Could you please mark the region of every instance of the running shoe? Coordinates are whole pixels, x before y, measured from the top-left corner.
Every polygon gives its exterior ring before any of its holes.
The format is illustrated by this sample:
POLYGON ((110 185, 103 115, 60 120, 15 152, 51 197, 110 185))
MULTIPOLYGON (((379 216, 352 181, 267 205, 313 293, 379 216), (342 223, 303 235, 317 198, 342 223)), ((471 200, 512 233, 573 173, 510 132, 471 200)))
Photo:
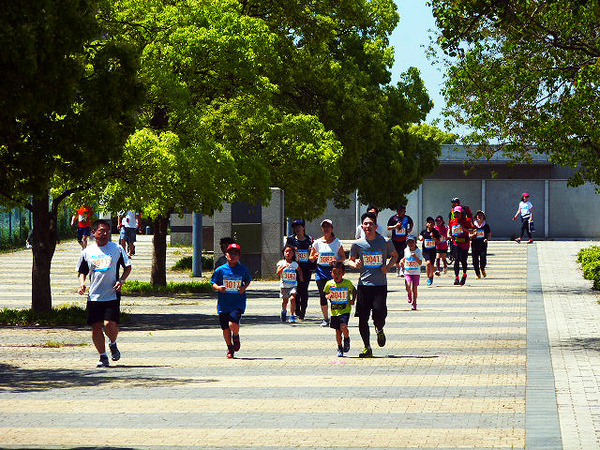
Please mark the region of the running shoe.
POLYGON ((521 241, 521 238, 517 238, 514 240, 518 243, 522 242, 521 241))
POLYGON ((440 270, 436 270, 438 271, 435 271, 435 276, 438 276, 438 278, 441 274, 440 270))
POLYGON ((293 315, 290 315, 289 319, 289 323, 296 323, 296 316, 292 314, 293 315))
POLYGON ((233 350, 235 351, 239 351, 241 346, 240 337, 239 335, 232 335, 233 346, 233 350))
POLYGON ((428 278, 426 284, 429 286, 431 286, 433 282, 433 278, 428 278))
POLYGON ((458 277, 455 277, 454 285, 460 285, 460 281, 458 277))
POLYGON ((281 311, 280 318, 281 318, 281 322, 284 323, 286 322, 286 318, 287 316, 286 311, 281 311))
POLYGON ((339 357, 343 357, 344 355, 343 347, 341 346, 338 347, 337 356, 339 357))
POLYGON ((105 354, 101 355, 100 354, 100 358, 97 364, 97 367, 109 367, 110 363, 109 362, 108 356, 105 354))
POLYGON ((528 242, 528 244, 534 243, 533 242, 533 241, 531 238, 528 242))
POLYGON ((476 274, 476 277, 479 279, 481 279, 481 275, 480 274, 476 274))
POLYGON ((343 347, 342 349, 344 353, 345 353, 349 352, 350 348, 350 337, 344 337, 343 342, 343 347))
POLYGON ((481 269, 481 272, 484 278, 487 276, 485 269, 481 269))
POLYGON ((119 350, 118 350, 116 342, 114 343, 110 343, 109 346, 111 354, 112 359, 113 361, 117 361, 120 359, 121 355, 119 350))
POLYGON ((330 323, 329 319, 323 319, 323 320, 320 325, 323 327, 329 327, 330 323))
POLYGON ((234 357, 234 346, 232 345, 228 345, 228 348, 227 355, 226 355, 228 359, 233 359, 234 357))
POLYGON ((461 279, 460 281, 460 285, 464 285, 466 281, 467 277, 467 274, 463 274, 461 279))
POLYGON ((386 342, 386 337, 384 333, 384 332, 383 328, 382 330, 376 330, 377 338, 377 342, 379 347, 381 347, 385 346, 386 342))
POLYGON ((372 349, 369 347, 365 347, 361 353, 359 353, 359 358, 372 358, 373 356, 372 349))
POLYGON ((415 302, 412 307, 413 312, 415 310, 417 310, 417 306, 415 302))

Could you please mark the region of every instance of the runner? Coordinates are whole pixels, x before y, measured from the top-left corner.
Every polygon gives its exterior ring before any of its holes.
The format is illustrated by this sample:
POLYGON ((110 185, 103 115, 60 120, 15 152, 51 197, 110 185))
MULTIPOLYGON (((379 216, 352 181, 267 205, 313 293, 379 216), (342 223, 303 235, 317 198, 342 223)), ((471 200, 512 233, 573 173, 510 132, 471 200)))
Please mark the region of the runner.
POLYGON ((336 330, 336 341, 338 348, 337 356, 341 357, 350 350, 350 339, 348 325, 352 306, 355 302, 356 290, 353 284, 350 280, 344 278, 345 270, 343 262, 336 261, 332 269, 333 279, 327 282, 324 289, 326 296, 331 303, 331 323, 330 327, 336 330))
POLYGON ((455 285, 464 285, 467 277, 467 260, 470 243, 469 236, 472 229, 472 224, 471 220, 463 216, 463 211, 462 207, 458 206, 453 209, 454 218, 449 222, 449 238, 451 237, 454 245, 453 247, 455 262, 454 260, 455 285), (459 281, 459 273, 461 264, 462 266, 463 274, 461 279, 459 281))
POLYGON ((533 242, 531 231, 531 225, 533 221, 533 215, 532 211, 533 207, 532 203, 529 200, 530 195, 525 192, 522 195, 518 208, 513 220, 516 220, 519 215, 521 219, 521 232, 520 237, 516 239, 516 243, 520 243, 522 239, 525 232, 526 232, 529 238, 528 244, 533 242))
POLYGON ((289 323, 296 323, 296 305, 297 285, 299 280, 302 280, 302 275, 298 264, 296 261, 296 256, 295 247, 290 245, 286 245, 283 250, 284 259, 280 260, 277 264, 276 274, 281 278, 280 287, 280 298, 282 299, 281 322, 286 322, 287 308, 288 300, 290 303, 290 310, 289 323))
POLYGON ((72 217, 71 221, 71 225, 73 225, 77 222, 78 226, 77 233, 77 240, 83 249, 87 248, 87 241, 90 234, 90 229, 92 217, 94 212, 92 208, 84 204, 77 210, 76 214, 72 217))
POLYGON ((323 320, 320 325, 327 328, 330 324, 328 314, 328 302, 324 290, 325 285, 327 281, 333 278, 331 271, 333 264, 337 261, 345 261, 345 253, 340 240, 336 238, 333 232, 333 222, 329 219, 325 219, 320 223, 323 233, 322 237, 314 241, 309 258, 311 262, 316 262, 315 277, 320 297, 320 303, 323 316, 323 320))
POLYGON ((296 309, 295 313, 299 320, 304 320, 308 303, 308 288, 314 267, 314 263, 309 260, 309 257, 314 240, 312 236, 305 234, 305 221, 301 219, 295 219, 292 223, 294 234, 287 237, 286 245, 291 245, 295 247, 297 261, 302 273, 302 281, 298 281, 296 301, 296 309))
POLYGON ((440 234, 440 241, 436 245, 437 258, 436 259, 436 270, 435 275, 440 276, 441 265, 439 264, 442 259, 444 268, 443 270, 445 275, 447 272, 448 262, 446 257, 448 252, 448 244, 447 239, 448 233, 448 229, 446 225, 442 216, 438 215, 436 218, 436 224, 435 228, 440 234))
POLYGON ((420 234, 419 239, 422 240, 422 251, 423 257, 422 259, 426 261, 427 285, 431 286, 433 282, 434 272, 434 265, 436 257, 436 246, 440 241, 441 236, 438 230, 435 229, 435 223, 433 217, 426 217, 426 228, 420 234))
POLYGON ((423 255, 420 249, 416 245, 416 240, 414 236, 410 235, 407 238, 407 247, 405 250, 404 256, 401 262, 405 275, 405 284, 408 297, 408 301, 412 306, 412 310, 416 310, 417 308, 418 287, 420 283, 420 277, 423 255))
POLYGON ((386 275, 394 266, 398 259, 398 255, 392 243, 376 233, 377 223, 375 214, 367 212, 362 215, 361 222, 366 235, 364 239, 359 239, 352 245, 348 265, 353 268, 360 270, 355 316, 359 318, 359 331, 365 347, 358 357, 364 358, 373 356, 370 341, 369 319, 371 312, 377 335, 377 342, 380 347, 384 346, 386 342, 384 327, 387 314, 387 282, 386 275))
MULTIPOLYGON (((387 229, 392 231, 392 241, 398 255, 403 255, 406 247, 406 237, 412 231, 413 225, 413 221, 411 217, 406 215, 406 206, 402 205, 397 208, 397 214, 393 216, 388 220, 387 229)), ((397 276, 402 276, 400 266, 398 261, 397 276)))
POLYGON ((483 211, 479 210, 476 214, 474 224, 474 228, 471 234, 472 254, 472 259, 474 270, 478 279, 483 275, 483 278, 487 276, 485 269, 487 264, 487 252, 488 242, 491 238, 491 230, 486 221, 486 217, 483 211))

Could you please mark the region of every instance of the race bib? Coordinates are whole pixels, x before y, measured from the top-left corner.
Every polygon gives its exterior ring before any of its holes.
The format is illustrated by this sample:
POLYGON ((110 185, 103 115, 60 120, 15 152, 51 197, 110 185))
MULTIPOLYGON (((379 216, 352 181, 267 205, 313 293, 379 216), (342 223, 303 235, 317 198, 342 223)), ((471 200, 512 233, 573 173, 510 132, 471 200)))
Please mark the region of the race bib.
POLYGON ((98 272, 102 272, 107 271, 111 267, 112 259, 111 255, 102 254, 100 255, 95 255, 91 256, 91 262, 92 270, 98 272))
POLYGON ((440 239, 440 243, 445 243, 447 240, 445 236, 442 236, 440 239))
POLYGON ((476 237, 479 238, 485 238, 485 231, 482 229, 478 229, 476 233, 476 237))
POLYGON ((463 233, 463 230, 461 225, 459 224, 457 224, 452 227, 452 234, 455 235, 459 235, 463 233))
POLYGON ((87 216, 83 214, 79 214, 78 219, 78 221, 83 223, 87 222, 87 216))
POLYGON ((410 269, 418 269, 419 267, 419 265, 415 257, 408 257, 406 260, 406 267, 410 269))
POLYGON ((406 230, 405 228, 401 228, 397 230, 396 233, 399 236, 405 236, 406 234, 406 230))
POLYGON ((317 262, 320 265, 327 266, 336 261, 336 257, 334 253, 330 252, 322 252, 324 253, 320 253, 317 262))
POLYGON ((297 251, 297 258, 298 262, 300 262, 305 263, 309 261, 309 253, 308 249, 303 250, 299 249, 297 251))
POLYGON ((332 310, 340 309, 344 309, 346 307, 348 299, 348 287, 330 287, 330 298, 331 306, 332 310))
POLYGON ((433 239, 425 239, 424 242, 424 246, 426 249, 430 249, 435 247, 435 240, 433 239))
POLYGON ((242 277, 238 277, 232 276, 230 277, 224 277, 223 282, 224 287, 225 286, 227 294, 228 293, 238 293, 242 283, 242 277))
POLYGON ((381 251, 374 251, 372 252, 365 252, 362 254, 363 260, 363 266, 367 268, 375 268, 383 266, 383 255, 381 251))
POLYGON ((283 270, 282 275, 282 279, 283 283, 295 284, 296 282, 296 278, 297 274, 296 270, 288 268, 283 270))

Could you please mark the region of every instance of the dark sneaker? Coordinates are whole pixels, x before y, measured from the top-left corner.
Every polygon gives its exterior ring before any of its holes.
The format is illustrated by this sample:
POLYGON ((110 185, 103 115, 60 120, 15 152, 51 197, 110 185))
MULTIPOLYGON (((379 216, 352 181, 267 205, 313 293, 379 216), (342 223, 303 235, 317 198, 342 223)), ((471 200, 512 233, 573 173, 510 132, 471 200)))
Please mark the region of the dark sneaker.
POLYGON ((241 344, 240 341, 240 336, 238 335, 232 335, 233 345, 233 350, 235 351, 239 351, 240 349, 241 344))
POLYGON ((350 337, 344 337, 343 342, 343 351, 344 353, 348 353, 350 349, 350 337))
POLYGON ((337 356, 339 357, 343 357, 344 355, 343 347, 341 346, 338 347, 337 356))
POLYGON ((381 347, 385 346, 386 341, 386 337, 384 333, 383 329, 381 330, 376 330, 377 338, 377 342, 379 347, 381 347))
POLYGON ((467 277, 467 274, 463 274, 463 275, 460 281, 460 285, 464 285, 466 281, 467 277))
POLYGON ((100 359, 97 364, 97 367, 109 367, 109 360, 107 355, 102 355, 101 354, 100 359))
POLYGON ((454 283, 454 285, 460 285, 460 281, 458 277, 456 277, 454 283))
POLYGON ((287 316, 286 311, 281 311, 280 318, 282 323, 285 323, 286 322, 286 318, 287 316))
POLYGON ((234 357, 234 347, 233 345, 229 345, 228 348, 227 355, 226 355, 228 359, 233 359, 234 357))
POLYGON ((359 354, 359 358, 372 358, 373 356, 372 349, 369 347, 365 347, 361 353, 359 354))
POLYGON ((531 238, 528 242, 528 244, 534 243, 533 242, 533 241, 531 238))
POLYGON ((117 361, 120 359, 121 355, 119 350, 118 350, 116 342, 113 344, 109 344, 109 348, 111 353, 111 357, 113 361, 117 361))
POLYGON ((485 279, 486 275, 487 276, 485 269, 481 269, 481 273, 485 279))

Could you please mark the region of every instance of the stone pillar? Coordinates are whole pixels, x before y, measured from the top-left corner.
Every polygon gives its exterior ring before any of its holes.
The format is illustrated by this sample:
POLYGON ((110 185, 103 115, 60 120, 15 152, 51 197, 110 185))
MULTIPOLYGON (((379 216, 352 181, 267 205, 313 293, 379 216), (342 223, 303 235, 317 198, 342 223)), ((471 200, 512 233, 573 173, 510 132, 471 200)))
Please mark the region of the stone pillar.
POLYGON ((261 270, 263 279, 276 279, 275 266, 282 257, 283 239, 285 232, 284 199, 284 191, 278 188, 271 188, 271 201, 269 205, 262 207, 262 249, 261 270))

